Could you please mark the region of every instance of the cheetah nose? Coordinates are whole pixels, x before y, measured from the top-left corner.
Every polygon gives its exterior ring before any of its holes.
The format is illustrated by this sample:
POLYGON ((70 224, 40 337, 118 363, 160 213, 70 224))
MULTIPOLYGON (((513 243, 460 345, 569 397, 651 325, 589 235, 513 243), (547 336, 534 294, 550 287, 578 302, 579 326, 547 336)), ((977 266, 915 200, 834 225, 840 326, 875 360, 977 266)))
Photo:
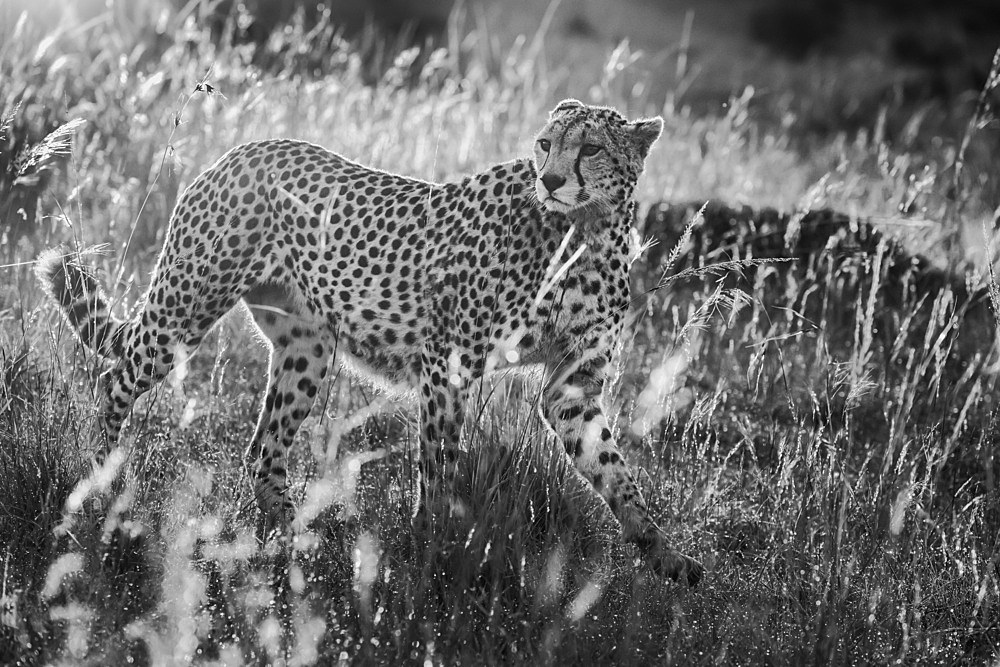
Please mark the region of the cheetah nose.
POLYGON ((566 178, 555 174, 550 173, 544 175, 540 179, 545 187, 550 193, 554 193, 559 188, 566 183, 566 178))

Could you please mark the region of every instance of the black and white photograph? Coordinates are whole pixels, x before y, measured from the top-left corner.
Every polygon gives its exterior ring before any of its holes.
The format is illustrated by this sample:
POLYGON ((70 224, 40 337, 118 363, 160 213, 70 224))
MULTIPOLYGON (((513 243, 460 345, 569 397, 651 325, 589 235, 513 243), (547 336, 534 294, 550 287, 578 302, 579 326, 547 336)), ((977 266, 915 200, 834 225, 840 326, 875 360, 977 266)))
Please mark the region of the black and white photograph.
POLYGON ((1000 665, 1000 344, 1000 0, 0 0, 0 666, 667 666, 1000 665))

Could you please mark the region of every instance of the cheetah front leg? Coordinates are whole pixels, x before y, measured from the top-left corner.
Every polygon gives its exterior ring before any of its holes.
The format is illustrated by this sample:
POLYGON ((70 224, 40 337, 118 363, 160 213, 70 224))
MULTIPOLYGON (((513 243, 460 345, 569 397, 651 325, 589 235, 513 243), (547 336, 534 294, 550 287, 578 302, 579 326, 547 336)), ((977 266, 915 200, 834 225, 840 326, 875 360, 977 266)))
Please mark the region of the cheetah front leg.
POLYGON ((651 518, 644 500, 622 455, 615 445, 601 401, 603 385, 597 366, 604 366, 604 361, 581 364, 566 371, 566 365, 546 387, 543 396, 542 415, 559 437, 578 470, 591 482, 596 492, 606 501, 622 527, 624 540, 636 543, 647 555, 654 570, 693 586, 701 579, 703 572, 701 564, 671 548, 663 531, 651 518))
POLYGON ((420 431, 421 453, 420 463, 421 483, 421 507, 429 509, 428 501, 437 498, 449 502, 454 496, 457 477, 462 469, 466 453, 461 449, 460 438, 465 412, 466 389, 469 385, 471 374, 470 370, 462 366, 458 357, 445 346, 433 340, 427 343, 422 354, 420 381, 420 431))

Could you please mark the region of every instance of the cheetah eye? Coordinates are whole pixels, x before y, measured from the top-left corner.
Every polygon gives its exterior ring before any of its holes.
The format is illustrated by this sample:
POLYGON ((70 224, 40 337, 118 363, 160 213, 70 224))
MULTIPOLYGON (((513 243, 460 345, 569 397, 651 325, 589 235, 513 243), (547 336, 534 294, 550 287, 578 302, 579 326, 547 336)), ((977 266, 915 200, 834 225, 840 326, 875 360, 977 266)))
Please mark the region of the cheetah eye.
POLYGON ((595 144, 584 144, 581 149, 581 154, 586 157, 594 156, 603 150, 603 147, 595 144))
POLYGON ((543 152, 549 152, 551 146, 551 142, 546 139, 539 139, 537 143, 543 152))

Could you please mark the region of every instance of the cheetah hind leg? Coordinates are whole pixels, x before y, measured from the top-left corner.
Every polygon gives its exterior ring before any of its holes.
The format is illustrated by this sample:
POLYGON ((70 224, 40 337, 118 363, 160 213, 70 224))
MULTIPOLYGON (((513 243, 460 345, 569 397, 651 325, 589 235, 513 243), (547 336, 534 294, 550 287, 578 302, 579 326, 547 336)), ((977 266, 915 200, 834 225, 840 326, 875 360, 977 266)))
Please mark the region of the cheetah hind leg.
POLYGON ((294 508, 288 497, 287 480, 288 454, 298 429, 310 412, 320 385, 327 371, 327 366, 332 350, 330 335, 324 324, 296 310, 293 303, 276 290, 259 288, 247 295, 248 307, 257 326, 270 342, 269 376, 267 390, 256 428, 247 453, 247 462, 256 464, 253 476, 254 493, 260 512, 257 534, 261 542, 271 535, 287 536, 294 513, 294 508))

